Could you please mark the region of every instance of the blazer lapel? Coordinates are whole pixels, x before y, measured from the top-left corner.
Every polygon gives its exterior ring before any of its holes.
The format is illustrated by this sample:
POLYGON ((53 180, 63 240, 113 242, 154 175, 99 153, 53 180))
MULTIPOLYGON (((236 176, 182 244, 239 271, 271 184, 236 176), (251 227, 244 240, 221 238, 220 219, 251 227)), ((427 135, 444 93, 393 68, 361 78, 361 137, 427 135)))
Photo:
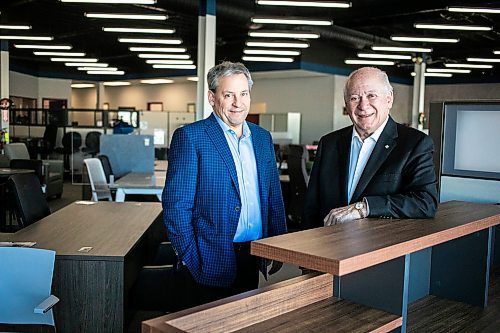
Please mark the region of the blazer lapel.
POLYGON ((232 155, 228 146, 227 141, 223 132, 214 115, 213 114, 207 118, 207 124, 206 131, 209 137, 218 151, 222 159, 226 165, 228 169, 231 178, 239 195, 239 188, 236 169, 232 155))
POLYGON ((390 116, 389 119, 377 142, 371 155, 360 178, 356 188, 352 196, 351 202, 357 201, 377 171, 384 162, 395 147, 396 143, 397 133, 396 124, 390 116))

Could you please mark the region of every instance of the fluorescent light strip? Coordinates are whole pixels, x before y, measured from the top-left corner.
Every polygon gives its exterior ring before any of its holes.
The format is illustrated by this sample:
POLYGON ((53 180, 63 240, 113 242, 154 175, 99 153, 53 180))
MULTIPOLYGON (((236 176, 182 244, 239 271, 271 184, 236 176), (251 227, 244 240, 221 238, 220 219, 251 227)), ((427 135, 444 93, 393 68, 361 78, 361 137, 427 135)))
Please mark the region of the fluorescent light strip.
POLYGON ((318 1, 282 1, 260 0, 256 0, 257 4, 262 5, 285 6, 309 7, 337 8, 351 8, 351 3, 347 2, 329 1, 324 1, 320 2, 318 1))
POLYGON ((91 88, 95 87, 95 84, 87 83, 74 83, 76 84, 71 84, 71 88, 91 88))
POLYGON ((499 55, 500 55, 500 51, 496 50, 492 52, 494 53, 492 54, 499 55))
POLYGON ((133 38, 118 38, 118 41, 124 43, 137 43, 142 44, 140 43, 147 44, 165 44, 178 45, 182 43, 182 40, 178 39, 147 39, 139 38, 141 39, 133 38))
POLYGON ((51 61, 56 62, 78 62, 87 63, 98 62, 98 59, 94 58, 50 58, 51 61))
POLYGON ((132 84, 130 82, 122 81, 111 81, 109 82, 103 82, 103 85, 106 86, 127 86, 132 84))
POLYGON ((297 56, 301 54, 301 52, 300 51, 280 50, 260 49, 244 49, 243 52, 245 54, 251 54, 256 55, 260 54, 267 55, 276 55, 293 56, 297 56))
POLYGON ((147 79, 143 80, 140 80, 141 83, 148 84, 169 84, 174 83, 174 80, 168 79, 147 79))
POLYGON ((491 62, 495 63, 500 62, 500 58, 466 58, 467 61, 476 62, 491 62))
POLYGON ((104 63, 91 63, 91 64, 83 62, 84 63, 76 62, 67 62, 66 61, 65 66, 72 67, 90 66, 91 65, 93 67, 108 67, 109 65, 110 64, 104 63))
POLYGON ((32 27, 28 25, 0 25, 0 29, 18 30, 30 30, 32 27))
MULTIPOLYGON (((452 77, 452 74, 448 73, 424 73, 424 76, 427 77, 452 77)), ((411 76, 415 77, 416 75, 416 73, 415 72, 411 72, 411 76)))
POLYGON ((262 42, 248 41, 247 40, 246 45, 252 47, 268 47, 289 48, 307 48, 310 46, 308 43, 302 42, 262 42))
POLYGON ((155 64, 154 63, 153 68, 160 69, 196 69, 196 66, 194 65, 177 65, 159 64, 155 64))
POLYGON ((425 29, 446 30, 457 30, 478 31, 489 31, 494 30, 492 29, 494 28, 485 26, 469 25, 460 25, 438 24, 434 24, 416 23, 413 27, 420 29, 425 29))
POLYGON ((109 4, 156 4, 156 0, 60 0, 61 2, 74 3, 90 3, 109 4))
POLYGON ((106 32, 114 32, 135 33, 140 33, 161 34, 173 34, 175 31, 175 29, 158 29, 138 28, 119 28, 107 27, 103 27, 103 31, 106 32))
POLYGON ((364 53, 358 53, 357 56, 361 58, 365 58, 382 59, 389 59, 406 60, 410 60, 413 58, 409 55, 404 55, 388 54, 384 54, 364 53))
POLYGON ((149 64, 168 64, 173 65, 171 64, 188 65, 192 65, 194 61, 190 60, 163 60, 159 59, 161 60, 146 60, 146 63, 149 64))
POLYGON ((187 77, 187 80, 195 82, 198 82, 199 80, 199 78, 197 77, 187 77))
POLYGON ((247 34, 252 37, 257 37, 262 38, 260 37, 269 38, 303 38, 316 39, 320 37, 320 35, 316 33, 309 33, 287 32, 283 32, 261 31, 252 31, 247 34))
POLYGON ((447 10, 451 12, 457 12, 476 13, 482 13, 499 14, 500 12, 500 8, 495 8, 475 7, 447 7, 447 10))
POLYGON ((66 57, 64 56, 75 57, 81 57, 85 56, 85 53, 81 52, 53 52, 37 51, 33 51, 34 55, 43 56, 61 56, 66 57))
POLYGON ((89 64, 88 66, 82 67, 77 67, 77 70, 84 71, 116 71, 119 69, 116 67, 96 67, 92 65, 94 64, 89 64))
POLYGON ((38 49, 57 50, 71 50, 73 46, 67 45, 45 45, 25 44, 14 44, 15 49, 16 48, 25 49, 38 49))
POLYGON ((46 41, 50 41, 54 39, 53 37, 37 36, 27 36, 9 35, 0 35, 0 39, 7 40, 29 40, 46 41))
POLYGON ((91 71, 87 71, 87 74, 96 75, 123 75, 126 73, 123 71, 109 71, 97 70, 93 70, 91 71))
POLYGON ((385 65, 390 66, 395 64, 395 62, 391 61, 370 60, 350 59, 345 59, 345 64, 362 65, 385 65))
POLYGON ((153 59, 189 59, 190 57, 190 55, 184 54, 143 54, 142 53, 138 54, 139 59, 140 58, 153 59))
POLYGON ((266 62, 287 62, 285 63, 293 62, 293 58, 285 57, 286 58, 278 57, 268 57, 248 56, 244 56, 243 55, 242 60, 247 61, 266 62))
POLYGON ((432 52, 432 48, 412 47, 400 47, 376 46, 372 46, 371 49, 375 51, 384 51, 393 52, 391 51, 398 52, 412 52, 427 53, 432 52))
POLYGON ((391 36, 390 39, 395 41, 410 42, 416 42, 447 43, 458 43, 460 39, 456 38, 441 38, 421 37, 401 36, 391 36))
POLYGON ((152 14, 123 14, 113 13, 115 14, 109 13, 84 13, 84 16, 91 18, 115 19, 120 19, 143 20, 165 20, 167 19, 167 15, 152 14))
POLYGON ((426 68, 426 72, 433 73, 460 73, 467 74, 471 73, 471 70, 469 69, 460 69, 442 68, 426 68))
POLYGON ((186 48, 175 48, 147 47, 129 47, 129 50, 135 52, 163 52, 182 53, 186 52, 186 48))
POLYGON ((489 69, 493 68, 493 65, 489 65, 471 64, 464 64, 452 63, 454 64, 449 63, 445 63, 444 66, 450 68, 466 68, 485 69, 489 69))
POLYGON ((298 19, 290 19, 274 18, 254 17, 256 18, 251 18, 252 23, 267 24, 279 24, 302 25, 326 26, 328 26, 333 25, 333 21, 329 20, 320 20, 298 19))

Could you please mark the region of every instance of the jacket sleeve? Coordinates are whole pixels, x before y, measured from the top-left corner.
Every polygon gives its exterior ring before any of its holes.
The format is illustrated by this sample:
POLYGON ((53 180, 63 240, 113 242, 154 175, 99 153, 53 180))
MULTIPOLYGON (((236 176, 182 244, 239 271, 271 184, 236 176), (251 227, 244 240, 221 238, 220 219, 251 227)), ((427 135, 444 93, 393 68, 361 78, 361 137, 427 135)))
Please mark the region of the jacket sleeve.
POLYGON ((366 196, 370 210, 369 217, 400 218, 430 218, 435 216, 438 203, 435 171, 433 163, 433 154, 434 148, 432 139, 425 135, 414 148, 410 158, 403 172, 402 186, 400 191, 396 194, 391 194, 379 196, 366 196))
POLYGON ((168 157, 168 165, 166 181, 162 196, 164 222, 167 228, 168 236, 178 256, 179 260, 186 264, 189 268, 195 268, 194 271, 199 271, 200 263, 200 258, 195 239, 194 231, 192 223, 193 209, 196 191, 198 170, 197 155, 192 139, 183 128, 179 128, 174 133, 171 144, 168 157))

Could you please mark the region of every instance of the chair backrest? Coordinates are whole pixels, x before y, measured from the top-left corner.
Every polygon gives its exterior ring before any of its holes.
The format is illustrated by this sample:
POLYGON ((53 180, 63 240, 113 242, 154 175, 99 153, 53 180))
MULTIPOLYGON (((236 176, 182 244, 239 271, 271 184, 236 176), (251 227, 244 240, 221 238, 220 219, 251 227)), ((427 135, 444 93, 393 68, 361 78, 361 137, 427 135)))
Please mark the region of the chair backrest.
POLYGON ((287 160, 288 170, 290 181, 290 189, 289 210, 288 215, 290 219, 295 225, 295 227, 300 227, 303 210, 303 206, 309 177, 306 170, 306 162, 308 158, 308 152, 303 145, 289 145, 289 151, 287 160))
POLYGON ((92 190, 92 201, 98 201, 102 199, 106 199, 112 202, 112 198, 108 183, 107 182, 103 167, 100 160, 97 158, 88 158, 83 160, 86 166, 89 179, 92 190))
POLYGON ((8 160, 19 159, 30 159, 30 156, 27 148, 25 144, 23 143, 12 143, 4 146, 5 155, 10 159, 8 160))
POLYGON ((7 324, 41 324, 54 326, 54 319, 52 309, 43 314, 34 313, 34 308, 48 297, 50 296, 55 258, 55 251, 42 249, 17 247, 0 247, 0 293, 1 297, 0 306, 0 323, 7 324))
POLYGON ((101 162, 106 178, 106 179, 109 184, 110 179, 110 175, 113 175, 113 171, 111 165, 111 164, 107 155, 98 155, 97 157, 101 162))
POLYGON ((95 131, 91 131, 86 134, 85 141, 86 150, 88 153, 95 154, 99 152, 100 148, 100 140, 101 132, 95 131))
POLYGON ((36 222, 44 217, 50 215, 50 209, 41 188, 40 183, 36 175, 32 174, 16 174, 9 177, 8 182, 7 181, 9 190, 13 194, 16 210, 16 214, 20 221, 20 226, 25 227, 36 222))
POLYGON ((38 178, 40 182, 40 184, 43 184, 43 164, 42 160, 32 160, 18 159, 14 159, 10 161, 10 168, 17 169, 27 169, 34 170, 35 174, 38 178))
POLYGON ((62 144, 65 151, 69 153, 76 152, 78 151, 82 144, 82 137, 80 133, 71 131, 65 133, 62 138, 62 144))
POLYGON ((49 155, 53 151, 56 143, 58 128, 55 124, 50 124, 46 126, 43 137, 43 144, 46 151, 49 155))
POLYGON ((0 154, 0 167, 2 168, 6 168, 10 167, 10 161, 8 157, 4 154, 0 154))

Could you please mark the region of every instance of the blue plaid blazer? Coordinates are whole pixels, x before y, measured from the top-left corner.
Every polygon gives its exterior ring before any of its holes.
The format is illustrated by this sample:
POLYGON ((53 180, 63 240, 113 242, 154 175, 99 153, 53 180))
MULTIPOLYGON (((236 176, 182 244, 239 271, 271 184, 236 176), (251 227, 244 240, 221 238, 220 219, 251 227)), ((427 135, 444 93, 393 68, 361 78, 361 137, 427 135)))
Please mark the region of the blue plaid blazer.
MULTIPOLYGON (((197 282, 205 285, 223 287, 231 286, 236 274, 236 267, 233 240, 239 220, 241 204, 236 169, 230 150, 223 132, 213 114, 206 119, 181 127, 174 132, 168 156, 169 161, 166 181, 162 197, 164 219, 170 240, 180 260, 186 265, 197 282)), ((257 166, 263 228, 263 238, 286 233, 286 225, 284 208, 272 139, 269 132, 254 124, 248 123, 251 132, 257 166)))

